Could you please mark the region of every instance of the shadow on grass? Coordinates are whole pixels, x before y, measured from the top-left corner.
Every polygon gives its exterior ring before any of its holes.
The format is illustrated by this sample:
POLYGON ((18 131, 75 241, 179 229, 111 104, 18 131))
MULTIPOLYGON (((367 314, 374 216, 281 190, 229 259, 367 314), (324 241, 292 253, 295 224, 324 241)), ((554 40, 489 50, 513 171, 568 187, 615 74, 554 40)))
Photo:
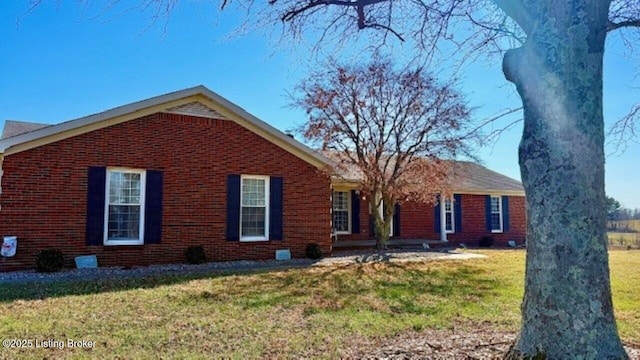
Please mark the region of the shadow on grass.
MULTIPOLYGON (((316 314, 357 311, 370 311, 375 313, 392 315, 436 315, 458 304, 462 307, 469 306, 482 302, 485 298, 497 296, 497 289, 504 284, 483 269, 461 263, 433 266, 423 263, 403 263, 384 262, 378 263, 344 265, 313 271, 290 271, 266 276, 261 284, 249 283, 236 284, 223 299, 216 297, 216 301, 225 302, 231 299, 237 305, 247 310, 258 310, 275 306, 286 308, 302 306, 303 316, 312 316, 316 314)), ((190 301, 199 295, 195 293, 190 296, 190 301)))
MULTIPOLYGON (((55 297, 61 297, 79 295, 86 295, 141 289, 152 289, 158 287, 176 285, 195 280, 222 278, 239 275, 254 275, 285 271, 290 269, 303 268, 307 266, 293 265, 254 269, 218 270, 202 271, 185 274, 152 274, 148 275, 122 278, 112 277, 101 279, 92 277, 85 279, 63 279, 41 282, 6 283, 0 284, 0 303, 4 303, 19 300, 38 300, 55 297)), ((207 298, 205 293, 202 298, 207 298)))
POLYGON ((314 267, 292 264, 271 268, 234 270, 218 270, 197 274, 169 275, 155 275, 142 278, 63 281, 33 284, 4 284, 0 286, 0 301, 5 303, 17 300, 31 300, 78 295, 87 295, 184 284, 194 280, 211 280, 171 291, 171 296, 167 300, 186 305, 211 304, 232 304, 246 310, 258 310, 276 306, 286 308, 302 305, 304 315, 363 309, 391 314, 433 314, 440 311, 443 303, 455 301, 475 302, 492 295, 501 284, 494 278, 487 276, 486 270, 458 262, 433 266, 429 263, 397 263, 384 261, 362 264, 338 264, 331 266, 314 267))

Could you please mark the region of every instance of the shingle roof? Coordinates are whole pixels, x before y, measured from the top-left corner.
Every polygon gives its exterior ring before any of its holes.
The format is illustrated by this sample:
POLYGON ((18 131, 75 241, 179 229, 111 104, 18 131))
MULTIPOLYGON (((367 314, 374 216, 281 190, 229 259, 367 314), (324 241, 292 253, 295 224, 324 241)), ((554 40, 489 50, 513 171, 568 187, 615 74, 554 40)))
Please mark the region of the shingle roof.
MULTIPOLYGON (((466 161, 452 161, 452 165, 450 169, 450 186, 453 191, 463 193, 474 193, 478 194, 497 193, 511 193, 524 195, 524 189, 521 182, 489 169, 477 163, 466 161)), ((336 180, 341 180, 349 182, 358 182, 362 175, 359 169, 351 167, 343 168, 335 167, 336 175, 336 180)), ((322 153, 329 158, 335 159, 336 155, 328 152, 322 153)))
POLYGON ((4 125, 4 128, 0 137, 0 139, 5 139, 19 135, 23 134, 46 127, 50 126, 49 124, 45 124, 28 122, 21 121, 7 120, 4 125))
POLYGON ((462 161, 455 161, 452 169, 453 173, 452 185, 455 190, 474 192, 525 192, 521 182, 489 169, 477 163, 462 161))

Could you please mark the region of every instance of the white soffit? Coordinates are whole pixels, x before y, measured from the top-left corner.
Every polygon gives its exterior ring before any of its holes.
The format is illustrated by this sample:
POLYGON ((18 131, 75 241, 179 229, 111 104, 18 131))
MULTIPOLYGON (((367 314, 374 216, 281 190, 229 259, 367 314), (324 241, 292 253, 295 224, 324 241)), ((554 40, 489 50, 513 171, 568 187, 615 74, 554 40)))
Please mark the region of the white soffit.
POLYGON ((221 114, 217 111, 205 105, 198 101, 170 108, 164 112, 175 114, 195 116, 216 119, 220 119, 229 120, 225 116, 221 114))

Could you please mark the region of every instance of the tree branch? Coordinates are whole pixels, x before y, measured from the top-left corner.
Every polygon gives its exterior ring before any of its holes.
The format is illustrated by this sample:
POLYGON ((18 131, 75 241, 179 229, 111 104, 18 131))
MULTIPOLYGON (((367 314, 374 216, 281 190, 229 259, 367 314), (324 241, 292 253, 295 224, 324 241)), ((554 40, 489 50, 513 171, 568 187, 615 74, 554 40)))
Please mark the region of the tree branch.
POLYGON ((610 32, 621 28, 630 27, 640 27, 640 19, 637 19, 633 20, 628 20, 619 22, 615 22, 609 21, 607 28, 607 31, 610 32))
POLYGON ((357 0, 353 1, 349 0, 316 0, 308 3, 297 8, 292 9, 284 13, 281 17, 281 21, 289 21, 293 20, 296 16, 310 9, 320 6, 334 5, 341 6, 361 8, 365 6, 388 1, 389 0, 357 0))
POLYGON ((400 34, 390 27, 385 25, 376 23, 371 23, 373 24, 364 24, 360 29, 368 28, 377 29, 381 29, 391 33, 395 36, 402 42, 406 41, 405 40, 400 34))

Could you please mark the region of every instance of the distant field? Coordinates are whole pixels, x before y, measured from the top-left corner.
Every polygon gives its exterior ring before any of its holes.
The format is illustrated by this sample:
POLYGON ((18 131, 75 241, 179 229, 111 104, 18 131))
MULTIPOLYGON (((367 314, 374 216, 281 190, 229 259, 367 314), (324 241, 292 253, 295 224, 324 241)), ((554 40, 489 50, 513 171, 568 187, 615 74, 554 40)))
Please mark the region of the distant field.
POLYGON ((627 225, 630 228, 636 231, 640 232, 640 220, 626 220, 628 221, 624 221, 627 225))
POLYGON ((640 220, 626 220, 624 221, 613 221, 608 223, 609 232, 608 233, 609 245, 612 246, 640 248, 640 220))
POLYGON ((610 221, 608 227, 609 225, 609 228, 619 229, 622 231, 633 231, 640 232, 640 220, 626 220, 622 221, 610 221))
POLYGON ((637 248, 640 248, 640 233, 636 233, 630 232, 632 233, 616 232, 608 232, 609 245, 614 246, 621 246, 625 247, 629 246, 637 248))

